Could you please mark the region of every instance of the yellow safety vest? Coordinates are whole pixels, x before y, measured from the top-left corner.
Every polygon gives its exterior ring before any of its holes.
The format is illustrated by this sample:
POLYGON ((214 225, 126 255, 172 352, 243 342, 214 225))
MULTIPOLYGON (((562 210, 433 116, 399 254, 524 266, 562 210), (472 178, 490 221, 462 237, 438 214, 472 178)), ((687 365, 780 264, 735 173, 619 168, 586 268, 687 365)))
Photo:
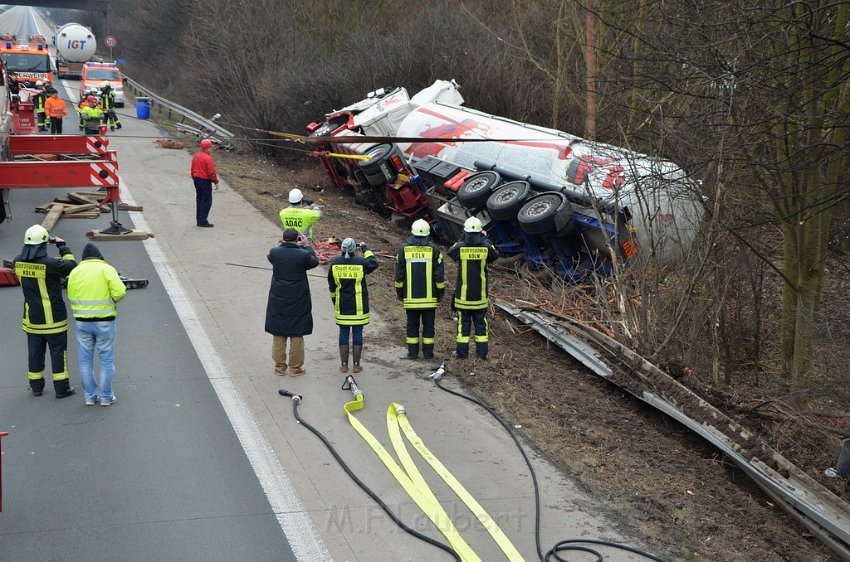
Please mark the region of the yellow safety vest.
POLYGON ((296 229, 300 234, 305 235, 312 240, 313 234, 312 225, 318 221, 321 217, 321 211, 317 209, 308 208, 297 206, 291 206, 280 211, 279 215, 283 229, 292 228, 296 229))
POLYGON ((114 318, 117 314, 116 303, 126 295, 126 288, 115 268, 104 261, 99 259, 86 259, 79 263, 68 277, 67 289, 69 302, 75 319, 80 320, 99 318, 114 318))

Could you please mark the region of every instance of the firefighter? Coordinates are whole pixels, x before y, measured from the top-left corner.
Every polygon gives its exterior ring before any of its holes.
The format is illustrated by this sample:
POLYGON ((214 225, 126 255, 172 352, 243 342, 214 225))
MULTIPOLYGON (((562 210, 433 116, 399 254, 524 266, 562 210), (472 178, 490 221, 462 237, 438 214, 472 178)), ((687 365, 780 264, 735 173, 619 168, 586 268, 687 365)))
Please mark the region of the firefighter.
POLYGON ((45 111, 50 120, 50 130, 51 134, 62 134, 63 130, 63 119, 69 115, 65 102, 59 98, 58 93, 54 90, 45 103, 45 111))
POLYGON ((95 135, 99 134, 99 128, 104 116, 104 112, 97 102, 97 98, 91 95, 86 98, 85 103, 81 108, 77 108, 84 126, 85 135, 95 135))
POLYGON ((34 106, 34 111, 36 114, 36 122, 39 132, 43 132, 46 131, 45 122, 45 106, 47 94, 44 89, 44 84, 42 80, 36 80, 35 87, 38 93, 33 96, 32 99, 34 106))
POLYGON ((402 300, 407 316, 406 342, 408 350, 406 358, 417 360, 421 343, 423 358, 430 359, 434 357, 436 307, 445 290, 444 269, 443 256, 438 247, 430 241, 430 225, 424 219, 417 219, 412 225, 410 238, 399 249, 396 257, 395 276, 395 286, 398 298, 402 300), (420 337, 420 322, 423 330, 420 337))
POLYGON ((363 341, 363 327, 369 323, 369 305, 368 290, 365 276, 376 270, 379 264, 377 259, 365 244, 356 244, 352 238, 346 238, 341 245, 341 254, 332 260, 328 272, 328 282, 334 309, 336 323, 339 327, 339 347, 341 363, 340 372, 347 373, 349 358, 349 333, 351 333, 351 349, 353 360, 353 372, 358 373, 362 371, 360 364, 363 341), (361 257, 355 254, 358 248, 362 253, 361 257))
POLYGON ((44 374, 46 348, 50 350, 53 382, 56 398, 64 398, 75 394, 75 389, 70 386, 67 361, 67 337, 68 325, 66 305, 63 299, 60 278, 68 276, 77 264, 72 252, 61 238, 50 238, 47 229, 37 224, 30 227, 25 233, 23 250, 15 259, 15 272, 20 281, 25 301, 22 328, 27 335, 29 356, 28 365, 28 380, 34 396, 41 396, 45 385, 44 374), (62 259, 47 256, 47 243, 55 244, 62 259))
POLYGON ((49 96, 53 94, 54 93, 58 93, 58 92, 52 84, 53 83, 49 80, 44 80, 43 84, 44 86, 44 90, 47 96, 49 96))
POLYGON ((115 110, 115 94, 108 81, 104 81, 101 85, 100 92, 101 105, 104 112, 111 131, 123 128, 117 117, 115 110))
POLYGON ((311 200, 304 198, 301 190, 294 188, 289 193, 288 197, 290 206, 281 210, 279 215, 283 229, 290 228, 294 228, 298 231, 300 236, 312 243, 313 237, 313 225, 322 217, 322 213, 319 207, 311 200))
POLYGON ((79 114, 79 130, 84 132, 85 124, 85 120, 83 114, 79 111, 83 108, 86 107, 88 103, 87 98, 90 96, 96 96, 97 92, 96 88, 90 88, 82 93, 80 101, 77 106, 77 110, 79 114))
POLYGON ((476 356, 481 359, 486 359, 488 354, 488 325, 486 314, 489 307, 487 265, 498 258, 498 252, 486 236, 480 220, 476 217, 469 217, 464 224, 464 232, 460 240, 448 250, 448 255, 455 261, 459 261, 456 285, 452 305, 457 314, 456 357, 461 358, 468 357, 472 326, 474 323, 476 350, 476 356))

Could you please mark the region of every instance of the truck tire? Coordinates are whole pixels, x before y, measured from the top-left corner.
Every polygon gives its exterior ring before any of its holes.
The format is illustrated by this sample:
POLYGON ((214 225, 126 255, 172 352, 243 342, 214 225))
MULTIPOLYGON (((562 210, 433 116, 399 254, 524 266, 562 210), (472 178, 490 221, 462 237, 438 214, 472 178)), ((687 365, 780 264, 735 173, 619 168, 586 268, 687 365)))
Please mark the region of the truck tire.
POLYGON ((395 177, 394 169, 386 164, 393 151, 393 145, 389 144, 380 144, 366 151, 366 154, 370 156, 371 160, 362 162, 359 166, 370 185, 375 186, 379 186, 385 184, 393 179, 387 177, 385 170, 389 171, 395 177))
POLYGON ((523 181, 514 181, 502 185, 495 190, 487 200, 486 206, 489 213, 493 219, 506 221, 515 218, 517 214, 532 193, 532 191, 528 183, 523 181))
POLYGON ((493 190, 501 181, 501 177, 497 172, 491 171, 483 171, 475 174, 466 179, 457 192, 457 198, 459 203, 466 209, 481 209, 485 207, 490 196, 493 190))
POLYGON ((541 234, 555 230, 556 217, 562 213, 572 214, 571 207, 565 196, 559 193, 545 193, 536 196, 527 201, 522 207, 517 215, 517 219, 522 230, 530 234, 541 234))

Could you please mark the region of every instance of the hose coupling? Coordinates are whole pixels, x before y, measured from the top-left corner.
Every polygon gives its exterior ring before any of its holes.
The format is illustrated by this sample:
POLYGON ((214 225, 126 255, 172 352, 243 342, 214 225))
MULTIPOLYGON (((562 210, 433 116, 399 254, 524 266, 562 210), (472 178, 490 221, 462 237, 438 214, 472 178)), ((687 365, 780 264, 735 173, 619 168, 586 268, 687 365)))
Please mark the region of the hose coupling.
POLYGON ((442 379, 442 378, 445 373, 445 363, 442 363, 438 368, 438 369, 429 375, 429 378, 433 379, 434 381, 438 381, 442 379))
POLYGON ((395 409, 395 413, 398 415, 406 415, 406 410, 404 406, 402 405, 396 405, 395 409))

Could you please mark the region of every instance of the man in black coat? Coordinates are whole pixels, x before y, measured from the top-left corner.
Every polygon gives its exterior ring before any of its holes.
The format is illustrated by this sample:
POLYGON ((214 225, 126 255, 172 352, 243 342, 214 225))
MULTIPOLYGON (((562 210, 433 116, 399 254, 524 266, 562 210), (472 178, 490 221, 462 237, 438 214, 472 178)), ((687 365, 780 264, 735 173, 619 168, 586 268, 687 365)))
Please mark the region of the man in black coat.
POLYGON ((298 376, 307 372, 304 368, 304 343, 303 336, 311 334, 313 329, 312 308, 307 271, 318 266, 318 260, 312 247, 308 245, 301 246, 297 243, 298 231, 293 228, 287 228, 284 232, 282 241, 269 252, 268 259, 273 266, 273 272, 266 314, 265 331, 273 336, 272 356, 275 363, 275 373, 283 376, 289 366, 291 376, 298 376), (287 340, 290 340, 289 360, 287 365, 287 340))

